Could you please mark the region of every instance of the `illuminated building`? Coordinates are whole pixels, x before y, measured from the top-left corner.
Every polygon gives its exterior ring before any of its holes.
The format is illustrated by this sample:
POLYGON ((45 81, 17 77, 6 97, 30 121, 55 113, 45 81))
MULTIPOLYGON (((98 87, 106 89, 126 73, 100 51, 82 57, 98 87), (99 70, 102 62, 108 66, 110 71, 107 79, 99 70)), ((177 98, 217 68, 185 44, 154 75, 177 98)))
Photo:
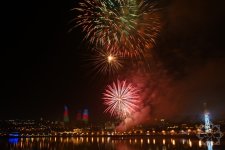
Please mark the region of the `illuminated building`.
POLYGON ((88 122, 89 117, 88 114, 88 109, 84 109, 82 119, 86 125, 88 122))
POLYGON ((64 109, 64 122, 67 123, 69 122, 69 116, 68 112, 68 108, 65 104, 64 109))
POLYGON ((223 135, 221 131, 220 130, 220 125, 214 125, 210 120, 209 114, 206 108, 206 103, 204 103, 205 110, 204 113, 204 125, 201 125, 199 131, 200 131, 197 135, 201 141, 202 140, 207 146, 208 150, 212 150, 213 149, 213 145, 220 145, 220 140, 223 135))
POLYGON ((204 103, 205 109, 204 115, 205 123, 205 133, 210 133, 211 131, 211 125, 210 127, 211 123, 209 118, 209 114, 206 108, 206 103, 204 103))

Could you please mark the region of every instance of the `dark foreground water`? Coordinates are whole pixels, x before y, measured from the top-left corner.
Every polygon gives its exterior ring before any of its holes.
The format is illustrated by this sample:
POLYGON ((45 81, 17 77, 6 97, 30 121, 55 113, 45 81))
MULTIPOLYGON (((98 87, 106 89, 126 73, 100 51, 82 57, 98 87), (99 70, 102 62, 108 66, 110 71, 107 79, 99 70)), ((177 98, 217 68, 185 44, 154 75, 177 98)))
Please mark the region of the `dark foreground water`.
POLYGON ((219 146, 214 145, 213 148, 208 147, 204 143, 200 141, 196 138, 172 138, 156 137, 158 138, 150 137, 151 138, 145 137, 137 137, 139 138, 134 137, 122 138, 123 137, 118 138, 106 137, 35 137, 35 138, 32 137, 28 138, 0 138, 0 150, 212 150, 210 149, 217 150, 225 150, 225 141, 221 141, 219 146))

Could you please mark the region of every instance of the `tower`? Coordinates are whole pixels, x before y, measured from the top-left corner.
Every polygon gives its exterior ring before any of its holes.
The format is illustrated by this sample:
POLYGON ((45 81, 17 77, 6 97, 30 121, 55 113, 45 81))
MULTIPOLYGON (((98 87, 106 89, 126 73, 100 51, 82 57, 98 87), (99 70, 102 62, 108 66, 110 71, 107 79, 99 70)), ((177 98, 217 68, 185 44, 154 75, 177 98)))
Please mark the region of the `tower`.
POLYGON ((88 122, 89 117, 88 114, 88 109, 84 109, 82 119, 86 125, 88 122))
POLYGON ((197 137, 202 141, 205 142, 206 146, 207 146, 208 150, 213 150, 213 145, 218 145, 220 144, 220 140, 223 135, 223 134, 220 130, 220 125, 215 125, 210 121, 210 117, 209 113, 207 109, 207 103, 202 104, 204 105, 204 124, 200 125, 199 129, 200 131, 201 132, 197 133, 197 137))
POLYGON ((205 131, 206 133, 210 133, 211 131, 211 124, 209 116, 209 113, 207 109, 207 103, 202 104, 204 105, 204 113, 205 127, 205 131))
POLYGON ((76 121, 78 122, 82 120, 82 114, 81 110, 78 110, 76 116, 76 121))
POLYGON ((82 110, 78 110, 76 114, 76 116, 75 121, 76 119, 75 123, 77 127, 82 127, 82 122, 83 124, 82 117, 82 110))
POLYGON ((69 122, 69 119, 68 108, 66 104, 64 107, 64 122, 67 123, 69 122))

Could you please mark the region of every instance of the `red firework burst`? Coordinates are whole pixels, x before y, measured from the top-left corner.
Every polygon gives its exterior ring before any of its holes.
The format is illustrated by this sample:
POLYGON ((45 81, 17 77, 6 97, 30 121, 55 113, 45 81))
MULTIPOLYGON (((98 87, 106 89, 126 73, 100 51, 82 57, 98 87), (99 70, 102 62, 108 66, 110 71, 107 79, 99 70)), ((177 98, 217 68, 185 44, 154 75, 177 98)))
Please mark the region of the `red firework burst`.
POLYGON ((104 97, 103 95, 104 104, 108 107, 105 110, 105 112, 109 112, 112 116, 116 116, 120 118, 125 118, 129 116, 133 113, 140 109, 140 102, 141 102, 140 98, 139 93, 140 90, 130 83, 128 83, 125 81, 121 81, 117 80, 117 82, 113 82, 112 85, 108 85, 104 93, 103 92, 104 97))

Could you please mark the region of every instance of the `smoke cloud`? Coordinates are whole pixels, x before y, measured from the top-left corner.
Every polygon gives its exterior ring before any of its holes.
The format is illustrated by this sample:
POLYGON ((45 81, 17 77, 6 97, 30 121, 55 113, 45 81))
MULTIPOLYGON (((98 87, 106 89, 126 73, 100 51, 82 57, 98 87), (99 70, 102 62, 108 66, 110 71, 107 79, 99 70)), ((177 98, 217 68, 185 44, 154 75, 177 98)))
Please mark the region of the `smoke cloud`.
POLYGON ((157 68, 153 69, 148 72, 138 69, 135 71, 131 71, 126 74, 126 78, 131 82, 135 84, 141 91, 141 99, 143 103, 141 109, 133 114, 132 116, 127 118, 121 122, 117 128, 117 130, 122 131, 127 130, 138 125, 143 125, 152 124, 157 119, 164 118, 179 121, 184 119, 187 117, 200 120, 201 113, 203 113, 203 103, 208 103, 211 114, 220 118, 224 116, 223 105, 219 104, 222 102, 224 105, 225 93, 225 83, 224 79, 225 73, 225 60, 221 59, 222 60, 217 60, 211 61, 203 65, 193 66, 186 69, 186 73, 184 76, 177 79, 163 68, 160 64, 157 68))
POLYGON ((206 0, 194 1, 196 0, 169 0, 164 10, 165 11, 162 30, 159 38, 157 42, 157 46, 153 51, 156 59, 148 58, 147 60, 149 64, 153 64, 148 71, 144 71, 144 69, 140 67, 133 67, 133 69, 126 72, 120 77, 128 80, 141 89, 141 99, 143 102, 141 109, 130 117, 123 120, 117 128, 119 130, 125 130, 141 124, 151 124, 157 119, 164 118, 179 121, 185 120, 186 117, 196 120, 201 120, 201 114, 204 112, 203 103, 208 103, 208 109, 213 117, 214 118, 220 118, 224 119, 225 114, 223 106, 225 105, 225 55, 224 38, 225 32, 224 28, 225 24, 224 18, 225 12, 222 6, 224 6, 224 1, 220 0, 216 3, 206 0))

